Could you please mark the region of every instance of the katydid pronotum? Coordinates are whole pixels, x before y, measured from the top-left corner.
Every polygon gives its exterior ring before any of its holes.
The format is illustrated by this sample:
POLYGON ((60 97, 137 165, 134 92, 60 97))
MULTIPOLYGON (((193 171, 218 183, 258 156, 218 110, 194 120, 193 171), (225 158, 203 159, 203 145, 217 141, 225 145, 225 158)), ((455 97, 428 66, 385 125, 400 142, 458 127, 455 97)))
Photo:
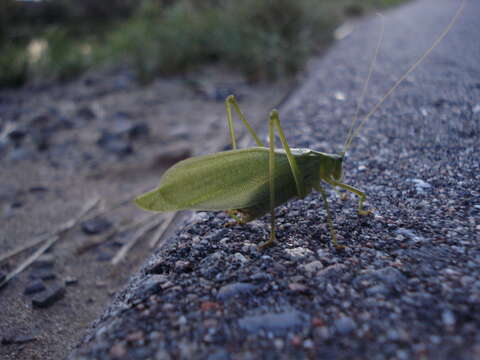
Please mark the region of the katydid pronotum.
MULTIPOLYGON (((246 223, 271 212, 271 226, 270 239, 259 246, 263 248, 273 244, 276 238, 275 227, 275 208, 295 197, 302 199, 313 190, 318 191, 322 197, 333 246, 338 246, 326 192, 321 181, 359 196, 358 215, 365 215, 371 213, 362 208, 367 195, 360 190, 342 182, 342 165, 346 152, 364 124, 403 81, 427 56, 440 42, 456 21, 466 4, 464 0, 451 21, 427 51, 406 71, 354 129, 356 115, 353 121, 342 152, 338 155, 325 153, 303 148, 290 148, 280 124, 279 112, 272 109, 269 119, 269 147, 265 146, 246 119, 233 95, 228 96, 225 102, 226 106, 228 126, 232 143, 232 150, 187 159, 179 162, 165 172, 157 188, 138 197, 135 201, 138 206, 149 211, 162 212, 169 212, 188 209, 197 210, 225 211, 239 223, 246 223), (238 149, 233 124, 232 107, 256 143, 257 147, 238 149), (282 149, 275 149, 275 128, 282 143, 282 149)), ((382 37, 381 35, 361 97, 364 96, 382 37)))

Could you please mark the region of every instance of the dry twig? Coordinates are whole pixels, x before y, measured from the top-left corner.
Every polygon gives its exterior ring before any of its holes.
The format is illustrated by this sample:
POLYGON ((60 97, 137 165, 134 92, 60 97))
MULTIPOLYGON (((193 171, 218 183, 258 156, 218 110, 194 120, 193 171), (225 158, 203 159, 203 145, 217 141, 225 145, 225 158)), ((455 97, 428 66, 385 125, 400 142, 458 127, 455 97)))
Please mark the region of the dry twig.
POLYGON ((112 260, 111 263, 114 265, 116 265, 123 260, 131 248, 147 233, 158 226, 163 220, 161 217, 156 217, 155 219, 147 223, 143 226, 138 229, 133 235, 131 241, 123 245, 112 260))
POLYGON ((150 248, 156 248, 158 244, 162 238, 164 234, 178 213, 179 212, 174 212, 166 215, 164 221, 152 237, 150 243, 150 248))
MULTIPOLYGON (((24 270, 30 265, 49 248, 56 242, 60 239, 60 235, 66 231, 74 227, 98 202, 100 200, 98 198, 94 198, 85 204, 80 213, 74 218, 61 225, 53 234, 49 235, 43 235, 42 240, 46 240, 45 244, 44 244, 35 252, 17 267, 17 268, 10 272, 0 284, 0 288, 2 287, 9 281, 24 270)), ((35 244, 30 245, 35 242, 28 243, 29 247, 23 246, 21 250, 11 251, 10 254, 17 254, 24 250, 34 246, 40 243, 39 238, 37 238, 35 244)))
POLYGON ((92 198, 89 202, 85 204, 80 213, 76 217, 69 220, 62 224, 56 229, 52 233, 44 234, 37 236, 29 242, 0 256, 0 262, 2 262, 27 250, 47 240, 53 236, 58 235, 72 228, 90 211, 98 204, 99 198, 92 198))

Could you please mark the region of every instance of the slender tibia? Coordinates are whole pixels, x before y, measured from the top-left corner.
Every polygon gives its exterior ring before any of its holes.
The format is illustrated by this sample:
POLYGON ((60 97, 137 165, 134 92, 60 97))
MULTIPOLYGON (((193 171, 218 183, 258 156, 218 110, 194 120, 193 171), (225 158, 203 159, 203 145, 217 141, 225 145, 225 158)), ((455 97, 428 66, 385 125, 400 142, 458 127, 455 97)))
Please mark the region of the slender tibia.
POLYGON ((306 188, 304 184, 303 177, 299 168, 296 160, 292 153, 283 131, 280 125, 279 115, 277 110, 273 110, 270 116, 270 120, 271 126, 276 126, 278 131, 279 136, 286 154, 295 182, 297 191, 299 198, 304 198, 307 193, 306 188))
POLYGON ((232 148, 237 149, 235 133, 233 122, 231 107, 233 106, 234 109, 248 131, 252 135, 258 147, 264 147, 263 142, 259 138, 241 111, 239 106, 234 96, 230 95, 226 98, 225 102, 227 114, 227 120, 230 134, 232 142, 232 148))
POLYGON ((358 214, 361 215, 368 215, 372 213, 372 211, 370 210, 363 210, 363 206, 366 199, 366 194, 360 190, 352 186, 338 182, 332 180, 332 181, 328 182, 332 184, 332 185, 340 187, 346 190, 355 194, 359 197, 358 214))
POLYGON ((298 195, 301 198, 305 197, 306 193, 306 189, 304 185, 303 178, 296 161, 292 154, 289 146, 280 124, 279 114, 277 110, 272 110, 269 121, 269 177, 270 199, 271 225, 271 232, 270 239, 259 247, 262 249, 273 244, 275 240, 275 186, 274 182, 275 168, 275 127, 276 127, 288 160, 296 186, 298 195))
POLYGON ((271 225, 271 231, 269 240, 260 245, 260 249, 263 249, 274 244, 276 238, 275 215, 275 184, 274 180, 275 168, 275 139, 274 128, 275 124, 273 116, 271 116, 269 122, 269 179, 270 201, 271 225))
POLYGON ((326 193, 322 186, 318 183, 315 187, 317 191, 319 191, 322 197, 324 203, 324 207, 326 211, 327 215, 327 221, 331 236, 332 240, 332 245, 337 246, 337 242, 336 235, 333 224, 332 215, 329 207, 326 193))

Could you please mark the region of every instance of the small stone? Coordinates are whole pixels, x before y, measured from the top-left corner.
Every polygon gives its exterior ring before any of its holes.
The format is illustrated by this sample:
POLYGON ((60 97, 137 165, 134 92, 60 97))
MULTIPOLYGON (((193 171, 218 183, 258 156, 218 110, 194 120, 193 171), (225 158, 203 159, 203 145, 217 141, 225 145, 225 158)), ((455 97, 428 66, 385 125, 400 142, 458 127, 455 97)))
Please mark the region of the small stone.
POLYGON ((303 284, 299 283, 290 283, 288 286, 288 288, 292 291, 299 293, 307 293, 309 290, 307 286, 303 284))
POLYGON ((250 277, 251 280, 257 282, 262 282, 271 281, 272 279, 272 275, 269 274, 264 272, 257 272, 259 273, 252 274, 250 277))
POLYGON ((233 256, 235 260, 236 261, 242 264, 246 263, 248 261, 246 257, 242 254, 237 252, 233 256))
POLYGON ((415 232, 409 229, 401 228, 398 229, 394 231, 397 235, 401 235, 405 237, 410 239, 415 242, 424 242, 425 240, 424 238, 415 234, 415 232))
POLYGON ((409 179, 410 181, 414 183, 417 189, 419 188, 422 189, 428 189, 432 187, 430 184, 420 179, 409 179))
POLYGON ((144 339, 144 335, 143 331, 139 330, 140 331, 136 331, 127 335, 125 339, 129 342, 134 342, 139 341, 144 339))
POLYGON ((54 285, 54 286, 34 296, 32 300, 32 304, 34 307, 43 308, 49 307, 59 300, 63 298, 65 294, 65 287, 60 285, 54 285))
POLYGON ((66 286, 69 286, 74 285, 78 283, 78 279, 73 277, 68 276, 64 278, 64 282, 66 286))
POLYGON ((262 330, 269 331, 276 333, 282 333, 292 329, 299 328, 303 326, 308 318, 306 314, 305 314, 295 310, 289 312, 275 313, 269 313, 260 315, 246 316, 238 320, 240 328, 250 333, 256 333, 262 330))
POLYGON ((320 318, 316 317, 315 316, 312 320, 312 324, 315 328, 316 327, 324 326, 325 324, 324 320, 320 318))
POLYGON ((249 283, 245 283, 237 282, 239 283, 234 283, 223 286, 218 292, 217 297, 220 300, 225 301, 229 299, 238 295, 245 295, 250 293, 257 289, 257 286, 249 283))
POLYGON ((101 217, 95 217, 97 218, 90 219, 83 222, 82 222, 81 226, 84 233, 88 235, 94 235, 99 234, 111 228, 112 225, 110 221, 105 218, 101 217))
POLYGON ((109 352, 109 356, 113 358, 120 358, 124 357, 127 353, 127 349, 124 343, 116 343, 111 347, 109 352))
POLYGON ((307 349, 312 349, 314 348, 314 344, 312 340, 310 339, 306 339, 303 343, 303 347, 307 349))
POLYGON ((390 293, 390 289, 384 284, 378 284, 380 285, 373 286, 369 288, 366 290, 366 294, 369 296, 379 296, 377 295, 388 296, 390 293))
POLYGON ((277 337, 274 341, 274 345, 277 350, 282 350, 284 347, 284 341, 282 339, 278 338, 277 337))
POLYGON ((32 265, 37 268, 52 268, 54 265, 55 258, 53 254, 44 254, 34 261, 32 265))
POLYGON ((211 319, 206 319, 203 321, 203 325, 207 328, 214 328, 218 326, 218 320, 213 318, 209 318, 211 319))
POLYGON ((290 259, 294 261, 298 261, 304 259, 313 255, 315 253, 309 249, 301 247, 297 247, 297 248, 286 249, 285 251, 290 259))
POLYGON ((17 127, 9 132, 7 136, 11 141, 18 145, 25 137, 28 133, 26 129, 19 127, 17 127))
POLYGON ((96 116, 95 112, 89 107, 87 106, 81 106, 77 111, 77 116, 85 120, 93 120, 96 116))
POLYGON ((335 326, 337 331, 342 335, 346 335, 352 332, 356 329, 356 324, 354 320, 349 317, 343 316, 336 320, 335 322, 335 326))
POLYGON ((115 134, 110 133, 105 130, 97 141, 97 144, 106 151, 120 156, 124 156, 133 153, 133 149, 132 146, 127 139, 124 139, 121 135, 115 134))
POLYGON ((188 322, 188 321, 186 317, 182 315, 178 320, 178 324, 184 326, 182 325, 186 325, 188 322))
POLYGON ((190 262, 182 260, 179 260, 175 262, 175 269, 180 272, 187 272, 192 270, 192 265, 190 262))
POLYGON ((216 311, 221 309, 221 305, 219 304, 220 303, 207 301, 202 303, 201 302, 200 309, 205 312, 210 311, 216 311))
POLYGON ((143 122, 141 123, 133 124, 129 130, 128 131, 128 136, 132 139, 147 136, 149 135, 150 131, 148 124, 147 124, 143 122))
POLYGON ((22 344, 37 340, 38 339, 34 336, 30 335, 24 335, 10 334, 2 337, 1 344, 3 345, 22 344))
POLYGON ((55 279, 56 275, 52 269, 46 268, 40 268, 36 269, 34 268, 30 274, 29 277, 32 279, 51 280, 55 279))
POLYGON ((445 326, 454 326, 456 322, 455 316, 452 311, 448 310, 445 310, 442 314, 442 321, 445 326))
POLYGON ((36 280, 34 280, 25 287, 24 293, 25 295, 29 295, 37 293, 45 290, 46 288, 42 280, 38 279, 36 280))
POLYGON ((313 274, 311 273, 315 273, 323 269, 324 267, 322 263, 320 261, 316 260, 301 266, 302 269, 308 273, 313 274))
POLYGON ((325 281, 338 280, 344 273, 347 269, 347 266, 342 264, 335 264, 327 267, 323 269, 317 273, 317 277, 325 281))
POLYGON ((302 344, 302 338, 300 336, 296 335, 294 335, 291 340, 291 342, 292 346, 297 347, 301 346, 302 344))

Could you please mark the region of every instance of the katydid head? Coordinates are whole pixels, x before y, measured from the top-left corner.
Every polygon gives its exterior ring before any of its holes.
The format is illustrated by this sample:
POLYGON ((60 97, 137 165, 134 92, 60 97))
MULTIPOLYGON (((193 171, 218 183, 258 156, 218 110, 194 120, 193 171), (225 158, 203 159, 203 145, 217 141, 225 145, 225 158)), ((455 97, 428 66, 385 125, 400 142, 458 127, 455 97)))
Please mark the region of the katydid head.
POLYGON ((341 181, 343 174, 343 168, 342 170, 344 155, 342 154, 334 161, 333 168, 332 177, 337 181, 341 181))
POLYGON ((337 181, 341 180, 343 173, 342 168, 344 156, 343 154, 339 155, 335 154, 331 154, 313 151, 312 150, 312 154, 318 158, 319 158, 319 170, 320 174, 319 175, 321 179, 328 180, 333 179, 337 181))

